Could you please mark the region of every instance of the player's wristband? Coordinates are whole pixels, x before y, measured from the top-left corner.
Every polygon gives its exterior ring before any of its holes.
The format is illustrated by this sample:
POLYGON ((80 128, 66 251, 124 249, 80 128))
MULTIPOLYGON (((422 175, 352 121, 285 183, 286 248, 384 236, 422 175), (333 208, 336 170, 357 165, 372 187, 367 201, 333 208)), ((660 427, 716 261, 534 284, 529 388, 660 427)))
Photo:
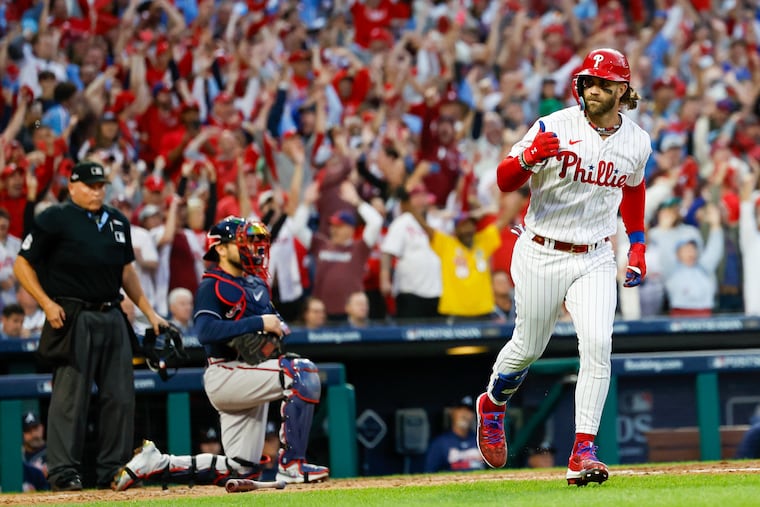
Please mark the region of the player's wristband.
POLYGON ((522 151, 518 156, 518 160, 522 169, 529 171, 534 166, 527 164, 527 163, 524 158, 524 155, 522 151))
POLYGON ((645 243, 645 235, 643 231, 634 231, 627 235, 631 244, 638 243, 645 243))

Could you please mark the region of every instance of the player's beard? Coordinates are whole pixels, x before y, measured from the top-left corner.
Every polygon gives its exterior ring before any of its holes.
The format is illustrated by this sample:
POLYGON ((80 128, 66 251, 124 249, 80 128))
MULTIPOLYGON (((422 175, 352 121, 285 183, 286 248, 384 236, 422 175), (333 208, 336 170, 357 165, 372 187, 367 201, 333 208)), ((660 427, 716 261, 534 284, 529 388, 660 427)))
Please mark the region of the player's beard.
POLYGON ((608 96, 598 95, 593 99, 597 101, 589 101, 589 98, 585 98, 586 112, 590 119, 594 122, 594 119, 603 117, 612 111, 617 106, 617 99, 614 94, 608 96))

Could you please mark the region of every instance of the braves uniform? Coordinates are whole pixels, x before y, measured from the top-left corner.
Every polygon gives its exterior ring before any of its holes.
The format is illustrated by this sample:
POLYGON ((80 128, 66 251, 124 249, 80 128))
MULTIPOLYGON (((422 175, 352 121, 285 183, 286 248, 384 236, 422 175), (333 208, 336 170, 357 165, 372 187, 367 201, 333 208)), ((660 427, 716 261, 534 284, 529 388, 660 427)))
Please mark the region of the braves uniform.
MULTIPOLYGON (((155 477, 181 482, 225 484, 229 478, 259 478, 266 431, 269 402, 282 399, 280 438, 283 447, 279 450, 277 480, 292 483, 314 482, 327 479, 328 468, 305 463, 305 455, 314 409, 320 398, 321 386, 316 366, 308 359, 277 352, 262 354, 263 359, 248 359, 251 363, 242 361, 241 353, 229 343, 234 338, 244 339, 252 333, 267 331, 264 316, 279 316, 270 300, 270 292, 266 281, 271 237, 264 223, 247 221, 238 217, 228 217, 212 227, 208 235, 210 247, 203 259, 215 262, 221 261, 215 246, 232 243, 238 248, 239 260, 230 262, 240 274, 232 274, 233 268, 214 267, 205 273, 196 294, 194 317, 199 341, 204 345, 209 364, 204 373, 204 388, 211 403, 220 415, 221 440, 226 456, 217 456, 206 453, 195 456, 175 456, 160 453, 152 442, 145 440, 142 448, 115 478, 115 490, 126 489, 139 480, 155 477)), ((281 329, 286 332, 287 326, 281 322, 281 329)))
POLYGON ((205 274, 197 293, 194 318, 200 330, 199 339, 206 349, 209 365, 204 374, 204 386, 211 403, 219 412, 223 447, 227 456, 242 458, 250 462, 258 463, 263 450, 269 402, 283 398, 283 387, 280 382, 280 370, 278 359, 271 359, 254 366, 237 361, 237 351, 227 346, 226 341, 241 333, 262 330, 260 315, 276 313, 270 302, 269 291, 265 283, 257 277, 234 277, 219 269, 212 269, 205 274))

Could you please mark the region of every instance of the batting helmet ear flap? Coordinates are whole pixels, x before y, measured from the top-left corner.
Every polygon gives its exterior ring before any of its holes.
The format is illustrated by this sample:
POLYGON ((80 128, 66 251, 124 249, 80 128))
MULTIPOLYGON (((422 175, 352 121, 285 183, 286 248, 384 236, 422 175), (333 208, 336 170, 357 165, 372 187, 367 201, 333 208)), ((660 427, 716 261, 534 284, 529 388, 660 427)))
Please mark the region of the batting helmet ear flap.
POLYGON ((585 101, 583 98, 583 91, 581 85, 581 80, 579 80, 578 76, 574 76, 572 83, 572 94, 576 101, 579 105, 581 111, 585 111, 585 101))

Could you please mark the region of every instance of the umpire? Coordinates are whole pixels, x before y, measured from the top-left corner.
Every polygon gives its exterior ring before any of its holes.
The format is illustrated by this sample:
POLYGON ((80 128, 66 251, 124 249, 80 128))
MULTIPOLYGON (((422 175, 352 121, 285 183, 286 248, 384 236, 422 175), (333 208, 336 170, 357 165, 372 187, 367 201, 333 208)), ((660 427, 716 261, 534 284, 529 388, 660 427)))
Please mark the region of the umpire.
POLYGON ((68 187, 70 200, 50 207, 37 216, 29 234, 25 238, 14 265, 14 272, 21 285, 33 296, 46 315, 37 357, 53 367, 53 386, 48 415, 48 461, 49 481, 54 491, 77 491, 82 489, 81 464, 86 434, 87 418, 93 382, 98 386, 100 405, 96 460, 97 488, 107 488, 121 465, 130 458, 133 441, 134 409, 134 385, 132 364, 134 336, 120 307, 121 288, 148 318, 156 332, 166 323, 153 309, 143 293, 138 277, 131 263, 135 259, 131 241, 129 220, 115 208, 103 205, 107 175, 102 165, 87 161, 73 167, 68 187))

